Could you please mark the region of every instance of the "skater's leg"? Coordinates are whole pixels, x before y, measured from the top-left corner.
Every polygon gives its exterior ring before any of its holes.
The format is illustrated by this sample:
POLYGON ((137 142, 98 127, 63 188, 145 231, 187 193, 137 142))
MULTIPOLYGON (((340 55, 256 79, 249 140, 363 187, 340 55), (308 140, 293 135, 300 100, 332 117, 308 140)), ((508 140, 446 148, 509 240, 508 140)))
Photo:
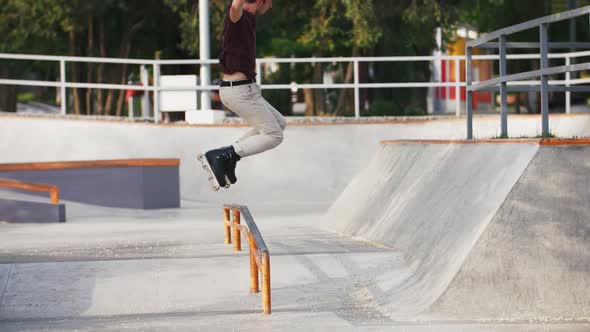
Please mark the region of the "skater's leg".
POLYGON ((263 98, 262 99, 263 101, 267 107, 268 108, 269 108, 275 117, 280 126, 283 131, 285 130, 287 125, 284 116, 278 111, 267 101, 263 98))
POLYGON ((251 128, 239 138, 236 142, 240 142, 250 137, 255 136, 260 134, 257 129, 251 128))
MULTIPOLYGON (((282 130, 284 131, 286 127, 286 122, 282 114, 275 109, 272 105, 265 100, 263 99, 266 106, 270 109, 277 120, 282 130)), ((257 129, 251 128, 238 139, 237 142, 240 142, 252 136, 259 135, 260 133, 257 129)))
POLYGON ((266 151, 279 145, 283 139, 283 129, 284 123, 279 122, 274 113, 274 108, 269 108, 260 94, 259 88, 254 84, 223 88, 219 91, 223 101, 230 109, 241 117, 255 129, 260 134, 247 137, 234 145, 236 152, 242 157, 246 157, 266 151))

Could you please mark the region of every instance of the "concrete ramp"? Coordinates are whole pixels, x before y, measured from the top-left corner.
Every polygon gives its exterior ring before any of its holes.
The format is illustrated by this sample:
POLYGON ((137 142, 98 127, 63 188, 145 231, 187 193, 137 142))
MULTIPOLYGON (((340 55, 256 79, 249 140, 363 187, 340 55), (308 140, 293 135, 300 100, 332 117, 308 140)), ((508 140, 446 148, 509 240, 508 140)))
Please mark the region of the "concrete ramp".
POLYGON ((482 320, 493 319, 526 321, 533 320, 549 321, 556 320, 590 320, 590 145, 580 146, 543 146, 511 192, 447 289, 424 316, 432 318, 443 317, 461 320, 482 320))
MULTIPOLYGON (((588 180, 576 179, 577 174, 588 174, 588 148, 577 146, 543 146, 541 140, 519 140, 515 141, 481 141, 475 144, 463 141, 405 141, 385 142, 367 168, 356 177, 330 209, 324 225, 339 232, 383 244, 402 253, 409 271, 405 276, 396 275, 385 268, 376 277, 371 292, 386 313, 394 318, 408 320, 512 320, 539 317, 539 308, 534 305, 537 300, 551 300, 548 291, 559 292, 560 287, 571 287, 572 293, 563 296, 561 313, 570 312, 578 318, 582 301, 590 298, 582 285, 588 285, 588 267, 590 263, 588 236, 590 213, 588 208, 576 209, 588 203, 588 180), (525 308, 531 314, 525 315, 508 310, 525 308), (514 195, 526 197, 527 205, 514 200, 514 195), (585 298, 575 298, 575 290, 580 290, 585 298), (568 275, 576 279, 575 283, 568 281, 568 275), (562 286, 553 282, 570 282, 562 286), (520 223, 523 218, 529 225, 520 223), (530 260, 526 265, 521 259, 530 260), (546 255, 548 260, 540 263, 546 255)), ((553 304, 547 304, 547 318, 559 315, 553 304)))

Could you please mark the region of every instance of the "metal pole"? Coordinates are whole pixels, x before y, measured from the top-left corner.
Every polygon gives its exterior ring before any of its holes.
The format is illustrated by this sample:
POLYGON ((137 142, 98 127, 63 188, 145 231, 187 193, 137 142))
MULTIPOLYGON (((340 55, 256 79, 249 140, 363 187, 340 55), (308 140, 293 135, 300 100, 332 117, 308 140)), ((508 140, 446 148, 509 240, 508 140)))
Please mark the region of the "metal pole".
POLYGON ((230 211, 228 208, 224 208, 224 232, 225 236, 224 241, 225 244, 231 244, 232 240, 231 239, 231 229, 229 225, 227 224, 231 222, 230 215, 230 211))
POLYGON ((132 120, 134 117, 134 98, 135 97, 131 96, 128 101, 128 118, 132 120))
MULTIPOLYGON (((548 82, 549 78, 548 75, 541 75, 541 100, 542 122, 542 136, 549 136, 549 105, 548 82)), ((548 24, 540 24, 540 40, 541 62, 541 70, 548 68, 549 64, 548 59, 548 24)))
POLYGON ((233 211, 234 219, 233 217, 234 231, 234 251, 241 251, 241 233, 239 228, 234 226, 239 226, 241 221, 240 222, 241 215, 240 211, 236 210, 233 211))
POLYGON ((472 70, 471 66, 472 54, 472 48, 467 46, 466 53, 466 101, 467 123, 467 139, 472 141, 473 137, 473 120, 472 99, 472 91, 469 90, 472 84, 472 70))
POLYGON ((358 119, 360 118, 360 100, 359 81, 359 70, 358 65, 359 67, 359 61, 355 59, 354 64, 354 88, 355 108, 355 118, 358 119))
POLYGON ((256 254, 257 248, 254 236, 251 233, 249 236, 250 258, 250 286, 251 284, 250 291, 252 293, 259 293, 259 268, 256 261, 256 254))
MULTIPOLYGON (((566 110, 566 114, 570 114, 571 112, 571 91, 566 91, 566 102, 565 100, 566 106, 565 104, 566 110)), ((566 77, 566 87, 570 87, 571 86, 570 82, 571 78, 571 72, 567 71, 565 75, 566 77)), ((566 56, 565 61, 566 66, 572 65, 571 64, 571 58, 568 56, 566 56)))
POLYGON ((159 88, 160 84, 160 67, 159 63, 155 62, 153 66, 154 78, 153 76, 154 92, 154 122, 157 123, 160 121, 160 92, 159 88))
POLYGON ((461 116, 461 98, 460 71, 460 59, 456 59, 455 62, 455 90, 456 112, 456 116, 459 117, 461 116))
MULTIPOLYGON (((210 47, 209 42, 210 38, 209 19, 209 0, 199 0, 199 40, 200 60, 209 60, 210 56, 210 47)), ((200 82, 202 87, 207 87, 210 83, 210 66, 207 64, 201 64, 200 69, 200 82)), ((202 90, 201 95, 201 110, 211 110, 211 105, 210 92, 207 90, 202 90)))
MULTIPOLYGON (((572 43, 576 41, 577 37, 576 24, 576 20, 575 18, 571 18, 569 22, 569 38, 572 43)), ((568 0, 568 10, 572 10, 576 8, 577 6, 577 0, 568 0)), ((572 47, 571 52, 575 52, 575 51, 574 47, 573 49, 572 47)))
MULTIPOLYGON (((501 103, 501 138, 508 138, 507 127, 507 83, 503 82, 500 87, 501 103)), ((507 74, 506 65, 506 47, 507 35, 501 35, 499 41, 499 49, 500 61, 499 66, 500 74, 500 78, 503 78, 507 74)))
MULTIPOLYGON (((569 21, 569 37, 571 43, 575 43, 577 38, 576 19, 572 17, 569 21)), ((577 0, 568 0, 568 10, 571 10, 576 9, 577 5, 577 0)), ((574 79, 578 77, 576 72, 570 73, 569 71, 568 73, 572 78, 572 74, 574 79)), ((575 48, 571 48, 569 52, 575 52, 576 50, 575 48)), ((573 62, 574 64, 575 62, 575 58, 573 62)))
POLYGON ((60 77, 61 87, 60 85, 61 93, 61 113, 62 115, 66 115, 67 111, 67 93, 65 83, 66 85, 66 67, 65 60, 60 60, 60 77))
POLYGON ((262 284, 263 292, 262 296, 263 300, 263 310, 265 314, 271 314, 271 296, 270 273, 270 258, 268 252, 262 252, 262 284))
MULTIPOLYGON (((150 103, 149 92, 145 91, 143 95, 142 102, 142 112, 141 114, 143 119, 145 119, 149 117, 150 109, 150 103)), ((145 65, 141 65, 140 70, 140 76, 142 84, 146 87, 149 86, 149 76, 147 68, 145 65)))
POLYGON ((256 63, 256 67, 257 79, 259 85, 261 85, 263 80, 262 70, 262 66, 260 62, 257 61, 256 63))

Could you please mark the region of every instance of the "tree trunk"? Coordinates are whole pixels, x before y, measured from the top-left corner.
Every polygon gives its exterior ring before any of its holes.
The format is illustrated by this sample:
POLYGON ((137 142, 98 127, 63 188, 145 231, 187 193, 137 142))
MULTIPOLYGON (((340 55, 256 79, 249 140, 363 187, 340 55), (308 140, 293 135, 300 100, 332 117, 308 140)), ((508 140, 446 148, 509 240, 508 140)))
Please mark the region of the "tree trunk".
MULTIPOLYGON (((314 103, 314 111, 313 111, 315 115, 323 115, 326 113, 325 104, 325 92, 321 89, 313 89, 314 103)), ((313 81, 315 83, 319 82, 323 82, 323 67, 321 63, 316 63, 314 68, 313 81)))
MULTIPOLYGON (((349 97, 350 89, 341 89, 340 92, 338 102, 333 115, 337 116, 341 115, 345 112, 346 108, 347 100, 349 97)), ((351 83, 354 77, 354 61, 348 64, 345 77, 345 84, 351 83)), ((355 46, 352 51, 352 57, 356 57, 359 56, 359 49, 355 46)), ((361 70, 358 67, 357 70, 361 70)))
MULTIPOLYGON (((129 56, 132 44, 132 41, 135 35, 142 27, 144 22, 144 18, 142 18, 134 24, 126 31, 122 40, 121 47, 121 58, 128 58, 129 56)), ((119 117, 122 115, 125 94, 125 90, 120 90, 117 102, 116 116, 119 117)), ((126 84, 127 80, 128 70, 128 64, 124 64, 120 80, 121 84, 126 84)))
MULTIPOLYGON (((93 16, 89 14, 88 25, 88 41, 87 56, 92 57, 94 56, 94 27, 93 16)), ((87 89, 86 94, 86 114, 94 114, 92 101, 93 89, 87 89)), ((87 63, 87 78, 90 83, 93 77, 94 67, 93 63, 87 63)))
MULTIPOLYGON (((16 87, 8 85, 0 85, 0 111, 5 112, 13 112, 13 113, 17 111, 17 100, 16 87)), ((10 77, 9 74, 8 66, 0 66, 0 78, 6 78, 10 77)))
MULTIPOLYGON (((74 31, 69 31, 69 52, 70 56, 76 56, 76 35, 74 31)), ((80 114, 80 100, 78 88, 73 88, 73 105, 75 114, 80 114)), ((78 82, 79 78, 78 67, 78 63, 71 63, 70 67, 72 68, 72 82, 78 82)))
POLYGON ((304 89, 303 94, 304 92, 305 110, 305 116, 314 116, 316 115, 315 110, 314 99, 314 89, 304 89))
MULTIPOLYGON (((104 58, 107 54, 106 55, 105 36, 105 31, 104 22, 103 18, 99 17, 98 21, 99 29, 99 42, 100 56, 104 58)), ((104 100, 103 94, 104 90, 102 89, 98 89, 95 100, 95 104, 97 105, 96 112, 99 116, 100 115, 104 114, 105 105, 103 104, 104 100)), ((104 83, 104 64, 100 63, 97 70, 97 83, 104 83)))

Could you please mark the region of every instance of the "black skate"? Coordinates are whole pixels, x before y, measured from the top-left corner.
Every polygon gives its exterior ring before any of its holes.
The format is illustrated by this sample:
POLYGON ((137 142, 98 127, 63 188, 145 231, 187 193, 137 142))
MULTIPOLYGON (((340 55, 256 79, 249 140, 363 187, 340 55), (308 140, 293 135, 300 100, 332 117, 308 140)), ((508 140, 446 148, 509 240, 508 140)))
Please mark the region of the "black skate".
POLYGON ((237 181, 235 174, 236 163, 241 159, 234 150, 233 147, 229 146, 209 151, 204 154, 199 154, 198 158, 201 163, 203 168, 209 173, 209 180, 214 191, 218 191, 222 185, 226 188, 237 181))

